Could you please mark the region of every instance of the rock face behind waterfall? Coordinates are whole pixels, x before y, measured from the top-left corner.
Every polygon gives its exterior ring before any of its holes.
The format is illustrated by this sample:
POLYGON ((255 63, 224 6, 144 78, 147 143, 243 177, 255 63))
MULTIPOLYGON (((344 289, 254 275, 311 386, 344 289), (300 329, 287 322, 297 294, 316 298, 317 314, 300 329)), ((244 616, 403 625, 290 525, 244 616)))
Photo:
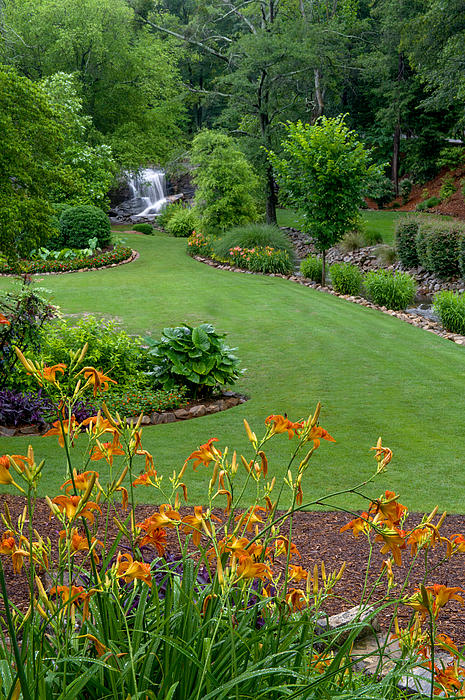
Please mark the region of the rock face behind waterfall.
POLYGON ((151 221, 164 208, 169 200, 166 195, 165 173, 158 169, 147 168, 135 173, 127 173, 127 183, 122 190, 123 197, 119 197, 116 203, 114 197, 111 204, 115 203, 110 211, 110 219, 114 222, 124 222, 151 221))

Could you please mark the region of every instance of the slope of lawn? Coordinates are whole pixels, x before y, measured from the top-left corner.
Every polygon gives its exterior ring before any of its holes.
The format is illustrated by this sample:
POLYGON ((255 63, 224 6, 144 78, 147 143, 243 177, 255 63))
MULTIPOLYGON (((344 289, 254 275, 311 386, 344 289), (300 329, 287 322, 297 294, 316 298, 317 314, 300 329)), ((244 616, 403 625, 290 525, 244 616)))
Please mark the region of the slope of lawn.
MULTIPOLYGON (((227 445, 249 455, 243 423, 245 416, 259 435, 267 415, 286 412, 293 421, 307 416, 319 399, 322 403, 321 424, 338 440, 336 444, 321 442, 304 480, 305 501, 360 482, 371 474, 375 464, 370 448, 380 435, 395 454, 386 474, 378 476, 370 495, 378 496, 386 487, 397 491, 412 510, 430 510, 437 503, 447 511, 465 512, 465 481, 462 476, 465 459, 465 414, 463 407, 465 376, 465 349, 388 316, 281 279, 221 271, 201 264, 185 255, 186 241, 161 235, 147 237, 125 234, 127 241, 141 253, 138 261, 112 269, 39 278, 41 286, 48 288, 64 314, 90 313, 119 318, 129 332, 158 334, 163 327, 189 323, 209 322, 228 334, 229 343, 236 347, 247 371, 236 388, 252 397, 245 405, 196 420, 143 428, 143 443, 154 455, 159 473, 168 475, 174 467, 179 468, 191 451, 211 437, 219 438, 218 447, 227 445)), ((40 493, 55 496, 64 475, 64 457, 54 438, 0 438, 0 453, 23 453, 31 441, 38 457, 47 459, 40 493)), ((292 446, 286 434, 276 436, 269 449, 270 474, 281 478, 292 446)), ((202 466, 186 475, 191 502, 206 503, 208 470, 202 466)), ((141 502, 165 500, 144 487, 135 491, 141 502)), ((342 501, 354 507, 366 507, 355 495, 342 501)), ((12 280, 0 278, 0 290, 11 288, 12 280)), ((77 440, 77 455, 84 438, 77 440)), ((101 472, 105 471, 102 461, 98 463, 101 472)))

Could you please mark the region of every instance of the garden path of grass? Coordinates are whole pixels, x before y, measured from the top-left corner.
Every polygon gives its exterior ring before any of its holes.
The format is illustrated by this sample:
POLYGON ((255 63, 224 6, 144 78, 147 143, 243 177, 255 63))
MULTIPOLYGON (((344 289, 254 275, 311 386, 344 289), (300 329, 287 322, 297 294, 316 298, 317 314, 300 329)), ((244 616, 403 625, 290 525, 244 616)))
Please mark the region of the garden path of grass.
MULTIPOLYGON (((114 269, 38 278, 41 286, 48 288, 64 313, 92 312, 122 319, 127 330, 133 333, 151 332, 156 338, 163 327, 189 323, 209 322, 228 334, 229 344, 236 346, 247 372, 236 387, 252 398, 244 405, 193 421, 143 428, 143 444, 154 454, 158 472, 167 475, 180 466, 191 451, 210 437, 219 437, 219 444, 250 454, 242 422, 245 416, 258 435, 268 414, 286 412, 293 421, 307 416, 319 399, 322 403, 321 424, 338 440, 336 444, 321 442, 303 482, 305 502, 333 490, 352 486, 370 475, 375 465, 370 449, 380 435, 395 454, 386 474, 379 476, 369 494, 376 496, 387 488, 397 491, 412 510, 428 510, 437 505, 452 512, 465 512, 464 447, 465 415, 463 408, 465 373, 464 349, 388 316, 281 279, 221 271, 201 264, 185 255, 186 241, 161 235, 150 237, 122 234, 141 255, 137 261, 114 269)), ((64 455, 54 438, 0 438, 0 453, 24 453, 30 441, 38 458, 47 458, 40 494, 56 495, 64 476, 64 455)), ((271 476, 282 477, 292 445, 285 434, 275 437, 268 452, 271 476)), ((191 503, 205 503, 209 470, 202 467, 185 475, 191 503)), ((148 488, 136 489, 138 501, 162 501, 148 488)), ((354 496, 338 502, 358 508, 367 506, 354 496)), ((11 289, 12 279, 1 278, 0 290, 11 289)), ((76 450, 85 442, 80 436, 76 450)))

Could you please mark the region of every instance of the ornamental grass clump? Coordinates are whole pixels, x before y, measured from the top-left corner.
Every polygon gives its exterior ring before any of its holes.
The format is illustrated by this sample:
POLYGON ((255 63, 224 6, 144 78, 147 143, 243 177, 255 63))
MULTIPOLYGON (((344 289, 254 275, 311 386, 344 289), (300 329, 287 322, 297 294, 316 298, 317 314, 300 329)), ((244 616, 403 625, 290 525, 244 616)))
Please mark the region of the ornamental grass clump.
POLYGON ((465 294, 456 293, 446 290, 444 290, 435 295, 433 308, 439 318, 441 323, 446 330, 453 333, 465 334, 465 294))
POLYGON ((358 266, 348 263, 334 263, 330 268, 330 275, 332 284, 335 291, 341 294, 348 295, 359 295, 363 280, 363 274, 358 266))
POLYGON ((437 583, 437 566, 430 563, 431 550, 438 547, 445 560, 465 553, 465 535, 458 533, 446 538, 441 531, 446 516, 433 513, 407 525, 407 509, 394 491, 384 489, 378 498, 364 493, 391 463, 392 451, 379 440, 374 448, 375 472, 348 491, 363 497, 367 508, 340 528, 366 540, 370 563, 376 549, 386 558, 372 580, 366 572, 360 605, 353 621, 335 630, 326 625, 324 611, 331 596, 344 594, 345 563, 329 572, 321 560, 308 571, 293 540, 293 514, 318 506, 329 508, 345 491, 315 497, 304 493, 305 477, 322 445, 336 441, 319 423, 320 406, 310 415, 294 421, 278 413, 267 416, 262 438, 244 421, 250 448, 246 456, 220 446, 212 436, 196 449, 168 477, 161 474, 152 454, 144 449, 141 420, 128 423, 122 415, 105 411, 79 423, 73 410, 87 388, 96 396, 107 392, 112 379, 86 363, 85 345, 66 365, 47 367, 17 352, 24 367, 46 394, 50 388, 62 398, 55 422, 46 435, 56 437, 63 451, 65 470, 61 492, 45 499, 57 531, 51 540, 35 528, 36 491, 47 466, 36 458, 31 446, 25 455, 0 456, 0 484, 25 497, 25 512, 16 520, 5 506, 0 544, 0 585, 4 609, 0 639, 2 697, 92 700, 139 698, 230 700, 254 696, 275 700, 282 698, 398 698, 401 679, 410 676, 411 688, 416 689, 412 669, 419 666, 431 685, 431 695, 463 696, 465 689, 462 667, 463 657, 452 640, 439 632, 443 607, 464 604, 461 587, 437 583), (362 654, 377 669, 373 675, 356 670, 360 657, 351 654, 354 642, 361 629, 370 626, 377 610, 392 611, 387 640, 395 638, 402 653, 390 658, 388 644, 381 641, 376 651, 362 654), (16 608, 13 591, 7 589, 4 566, 29 582, 29 599, 16 608), (290 440, 290 460, 284 468, 267 461, 269 443, 277 439, 290 440), (205 478, 205 505, 181 510, 193 478, 205 478), (141 521, 134 506, 134 489, 147 489, 148 499, 162 503, 141 521), (74 448, 78 440, 86 444, 79 469, 74 448), (110 517, 118 524, 118 534, 111 540, 107 529, 110 517), (437 660, 438 650, 448 650, 450 662, 437 660), (425 562, 413 581, 413 562, 425 562), (412 611, 400 626, 397 611, 412 611), (177 545, 168 547, 168 532, 177 545), (409 563, 402 575, 402 559, 409 563))
POLYGON ((291 274, 294 269, 294 265, 293 261, 285 250, 275 249, 269 246, 263 247, 244 248, 236 246, 227 252, 226 261, 236 267, 249 270, 253 272, 283 274, 291 274))
POLYGON ((381 269, 375 271, 371 271, 366 274, 364 278, 364 285, 368 296, 377 306, 383 306, 393 310, 401 310, 406 308, 413 303, 416 293, 416 284, 414 278, 407 273, 381 269))
POLYGON ((302 275, 306 278, 316 282, 321 283, 322 275, 322 259, 315 256, 309 255, 301 262, 300 267, 300 271, 302 275))
POLYGON ((214 241, 214 252, 217 257, 222 258, 227 258, 229 251, 237 246, 247 249, 256 248, 271 248, 277 250, 284 250, 292 261, 295 256, 294 246, 289 238, 281 229, 274 225, 255 223, 249 223, 234 228, 227 231, 219 238, 214 241))

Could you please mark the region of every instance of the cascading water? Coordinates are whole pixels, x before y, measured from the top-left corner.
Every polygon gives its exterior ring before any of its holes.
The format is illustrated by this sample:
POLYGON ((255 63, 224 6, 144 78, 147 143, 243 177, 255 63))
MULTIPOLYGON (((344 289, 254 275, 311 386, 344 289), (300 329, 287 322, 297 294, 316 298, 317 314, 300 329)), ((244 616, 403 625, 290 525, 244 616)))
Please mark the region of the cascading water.
POLYGON ((166 197, 165 175, 163 171, 148 168, 140 171, 136 174, 128 174, 128 183, 134 199, 139 199, 141 202, 141 211, 133 214, 133 218, 148 218, 156 216, 164 207, 168 201, 166 197))

